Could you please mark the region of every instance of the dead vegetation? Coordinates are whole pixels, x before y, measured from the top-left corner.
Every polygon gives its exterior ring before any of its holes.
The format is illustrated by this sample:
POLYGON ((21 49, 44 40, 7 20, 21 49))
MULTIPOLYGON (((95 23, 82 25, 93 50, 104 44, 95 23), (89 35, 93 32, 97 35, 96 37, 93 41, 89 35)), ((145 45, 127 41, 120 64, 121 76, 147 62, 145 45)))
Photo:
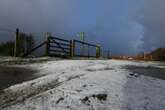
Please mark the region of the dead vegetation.
POLYGON ((96 99, 100 101, 106 101, 108 96, 107 94, 92 94, 94 95, 83 97, 85 98, 81 99, 82 102, 87 105, 90 105, 91 100, 89 99, 93 98, 96 99))

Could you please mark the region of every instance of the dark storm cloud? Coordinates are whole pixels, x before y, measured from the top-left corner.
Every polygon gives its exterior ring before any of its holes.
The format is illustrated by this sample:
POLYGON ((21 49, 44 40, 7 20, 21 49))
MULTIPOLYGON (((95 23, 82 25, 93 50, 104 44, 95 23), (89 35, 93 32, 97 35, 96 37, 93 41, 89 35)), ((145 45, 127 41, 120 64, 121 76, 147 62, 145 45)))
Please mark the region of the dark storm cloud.
POLYGON ((143 6, 141 1, 131 0, 124 0, 126 1, 118 0, 113 0, 109 1, 105 1, 104 4, 104 10, 102 14, 102 16, 98 17, 98 21, 96 23, 95 30, 94 28, 93 32, 98 40, 99 41, 101 41, 103 45, 113 53, 120 54, 134 54, 142 50, 141 49, 140 47, 142 42, 141 40, 143 31, 142 28, 143 28, 142 25, 137 22, 136 14, 138 10, 140 10, 142 7, 143 6))
MULTIPOLYGON (((19 27, 21 31, 25 32, 29 32, 33 33, 38 36, 37 39, 39 39, 43 38, 42 34, 48 31, 51 32, 56 33, 61 35, 61 33, 66 33, 67 30, 68 32, 68 27, 66 26, 70 26, 66 23, 68 23, 69 17, 71 13, 71 5, 65 0, 40 0, 1 0, 0 3, 0 26, 1 28, 5 28, 13 30, 15 30, 15 28, 19 27)), ((8 38, 8 39, 12 38, 11 36, 5 37, 2 37, 1 35, 0 39, 1 41, 8 38)), ((6 32, 1 32, 2 35, 3 33, 3 34, 6 32)))
MULTIPOLYGON (((34 33, 38 36, 37 39, 43 39, 42 34, 48 31, 54 34, 56 34, 68 39, 73 38, 79 38, 76 36, 78 32, 82 31, 86 32, 87 40, 100 43, 105 50, 109 50, 116 54, 135 54, 144 50, 142 49, 148 50, 151 48, 159 46, 163 46, 164 36, 163 30, 165 26, 163 23, 164 16, 162 16, 163 12, 161 8, 157 5, 163 1, 159 0, 152 0, 152 4, 149 0, 0 0, 0 27, 12 29, 14 30, 18 26, 22 31, 34 33), (159 10, 161 10, 161 14, 158 14, 159 10), (153 7, 157 10, 152 9, 153 7)), ((1 41, 5 39, 9 39, 12 37, 0 37, 1 41)))
POLYGON ((165 28, 165 11, 164 11, 165 9, 164 4, 165 6, 165 1, 163 0, 149 0, 145 2, 147 3, 146 4, 144 8, 142 9, 140 13, 142 14, 142 18, 140 18, 140 22, 143 26, 144 30, 143 28, 144 33, 143 37, 142 41, 143 39, 143 49, 147 51, 150 51, 156 48, 161 47, 165 47, 165 30, 164 32, 165 28))

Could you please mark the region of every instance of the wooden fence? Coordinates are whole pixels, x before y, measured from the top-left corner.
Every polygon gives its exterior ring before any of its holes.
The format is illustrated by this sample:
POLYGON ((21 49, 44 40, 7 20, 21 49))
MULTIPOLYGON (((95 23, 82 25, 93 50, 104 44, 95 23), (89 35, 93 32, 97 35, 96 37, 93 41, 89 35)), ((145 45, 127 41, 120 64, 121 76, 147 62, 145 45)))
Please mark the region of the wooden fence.
MULTIPOLYGON (((99 58, 100 56, 100 47, 101 46, 92 44, 85 42, 84 42, 77 40, 73 40, 73 44, 75 48, 76 46, 76 44, 80 44, 81 46, 82 52, 79 53, 79 54, 74 51, 74 56, 81 57, 94 57, 99 58), (95 54, 93 55, 90 54, 90 47, 96 48, 95 49, 95 54), (85 55, 84 48, 85 47, 89 48, 87 50, 87 55, 85 55)), ((72 49, 75 50, 75 49, 76 48, 72 49)))
POLYGON ((46 54, 49 56, 71 56, 70 49, 71 51, 71 42, 68 40, 63 39, 55 37, 48 37, 47 39, 46 54))
POLYGON ((39 45, 34 48, 30 51, 25 54, 24 55, 25 58, 27 56, 39 48, 45 45, 45 55, 50 56, 65 57, 72 57, 70 58, 75 57, 94 57, 99 58, 100 56, 100 46, 77 40, 68 40, 56 37, 53 37, 49 35, 49 36, 46 37, 46 41, 43 42, 39 45), (90 47, 94 47, 95 49, 95 55, 90 55, 89 52, 90 51, 88 47, 88 55, 81 54, 77 54, 75 51, 75 50, 77 47, 76 48, 76 44, 81 44, 79 45, 90 47))

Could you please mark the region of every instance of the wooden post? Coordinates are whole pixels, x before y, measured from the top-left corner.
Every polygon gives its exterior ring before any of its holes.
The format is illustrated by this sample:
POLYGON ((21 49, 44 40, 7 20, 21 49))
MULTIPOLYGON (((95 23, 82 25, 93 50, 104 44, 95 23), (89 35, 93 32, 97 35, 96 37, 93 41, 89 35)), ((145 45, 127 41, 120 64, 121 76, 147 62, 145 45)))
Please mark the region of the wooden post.
POLYGON ((98 58, 98 47, 96 47, 96 58, 98 58))
MULTIPOLYGON (((85 42, 85 32, 80 32, 80 38, 82 42, 85 42)), ((82 57, 84 54, 85 49, 84 44, 85 43, 82 43, 81 52, 82 57)))
POLYGON ((100 56, 100 48, 99 44, 96 48, 96 58, 99 58, 100 56))
POLYGON ((99 44, 99 52, 98 57, 101 57, 101 46, 99 44))
POLYGON ((143 60, 146 60, 146 55, 144 51, 143 56, 143 60))
POLYGON ((90 56, 90 46, 88 44, 88 59, 90 56))
POLYGON ((71 40, 70 43, 70 55, 72 59, 74 56, 75 48, 75 44, 74 40, 71 40))
POLYGON ((46 35, 46 41, 45 54, 47 56, 49 56, 50 44, 50 38, 51 34, 47 32, 46 35))
POLYGON ((109 59, 111 55, 110 56, 110 51, 108 49, 107 54, 107 58, 109 59))
POLYGON ((16 31, 15 40, 14 53, 14 57, 18 57, 19 51, 19 44, 18 46, 19 40, 19 29, 17 27, 16 31))
POLYGON ((151 55, 150 54, 150 59, 153 60, 153 56, 151 55))
POLYGON ((72 40, 70 40, 70 52, 69 52, 71 59, 73 57, 72 52, 72 40))

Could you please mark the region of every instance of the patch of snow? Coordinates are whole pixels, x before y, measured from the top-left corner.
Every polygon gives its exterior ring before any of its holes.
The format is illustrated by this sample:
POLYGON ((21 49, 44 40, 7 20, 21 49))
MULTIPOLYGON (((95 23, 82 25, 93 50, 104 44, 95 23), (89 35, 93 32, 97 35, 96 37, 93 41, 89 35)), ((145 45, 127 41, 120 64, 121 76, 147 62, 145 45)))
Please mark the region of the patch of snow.
POLYGON ((165 108, 165 81, 158 79, 146 76, 138 75, 130 75, 131 72, 122 67, 127 65, 144 66, 144 67, 151 66, 158 66, 158 64, 154 64, 149 62, 138 62, 115 60, 63 60, 61 61, 52 61, 44 63, 27 65, 30 67, 36 68, 40 70, 39 74, 46 75, 40 78, 20 84, 5 89, 3 95, 0 95, 1 104, 1 110, 161 110, 165 108))

